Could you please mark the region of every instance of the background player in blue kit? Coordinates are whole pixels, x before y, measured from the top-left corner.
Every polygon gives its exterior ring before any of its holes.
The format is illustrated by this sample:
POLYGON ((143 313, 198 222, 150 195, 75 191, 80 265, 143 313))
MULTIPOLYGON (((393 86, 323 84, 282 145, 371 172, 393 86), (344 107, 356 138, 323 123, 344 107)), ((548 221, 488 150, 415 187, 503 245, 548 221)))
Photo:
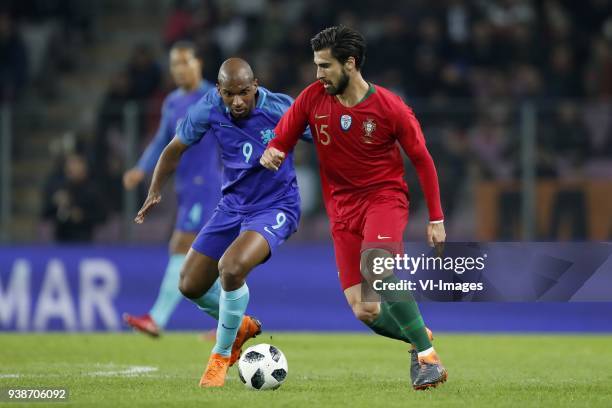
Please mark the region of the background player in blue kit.
MULTIPOLYGON (((220 299, 217 338, 206 369, 200 381, 200 386, 207 387, 223 386, 228 366, 238 359, 240 351, 234 346, 241 340, 237 336, 249 299, 249 291, 244 279, 254 267, 268 259, 276 248, 296 230, 300 215, 300 201, 292 155, 287 156, 288 163, 271 176, 259 163, 259 158, 274 135, 273 129, 293 101, 288 95, 273 93, 259 86, 248 63, 241 59, 232 58, 225 61, 219 70, 217 92, 209 92, 191 110, 177 128, 177 135, 164 150, 156 167, 147 198, 135 220, 140 224, 153 206, 161 200, 161 187, 176 168, 183 152, 206 136, 201 143, 210 143, 214 138, 220 148, 224 169, 223 176, 222 197, 210 220, 195 239, 181 272, 180 291, 198 305, 209 296, 208 292, 219 276, 222 286, 220 299)), ((304 137, 312 140, 309 133, 304 137)))
MULTIPOLYGON (((156 337, 160 334, 160 329, 165 327, 171 315, 182 298, 178 287, 180 271, 186 255, 197 234, 210 217, 221 195, 221 166, 217 146, 213 143, 200 143, 195 145, 183 157, 177 169, 175 183, 178 205, 178 211, 174 231, 169 243, 170 256, 156 301, 149 312, 141 317, 124 314, 124 321, 133 328, 156 337)), ((193 105, 207 92, 214 89, 214 84, 202 79, 202 63, 193 44, 189 42, 182 41, 174 44, 169 53, 171 75, 178 88, 168 95, 163 103, 161 119, 157 133, 141 157, 136 166, 125 173, 123 179, 124 187, 129 190, 137 186, 146 176, 152 172, 163 150, 174 136, 177 123, 185 117, 189 108, 193 105)), ((216 308, 213 304, 213 318, 216 314, 216 308)), ((215 289, 219 290, 218 282, 215 289)))

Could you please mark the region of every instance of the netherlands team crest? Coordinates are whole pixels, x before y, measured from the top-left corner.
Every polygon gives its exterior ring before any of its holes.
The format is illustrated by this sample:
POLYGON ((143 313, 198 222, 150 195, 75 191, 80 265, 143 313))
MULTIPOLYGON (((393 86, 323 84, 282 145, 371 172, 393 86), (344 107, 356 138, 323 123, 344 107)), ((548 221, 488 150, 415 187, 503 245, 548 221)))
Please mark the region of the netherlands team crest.
POLYGON ((346 114, 341 116, 340 121, 341 127, 343 131, 347 131, 351 127, 352 121, 352 117, 349 115, 346 114))
POLYGON ((270 141, 275 137, 275 134, 273 130, 271 129, 265 129, 260 131, 261 136, 261 140, 263 144, 267 146, 270 141))
POLYGON ((372 134, 376 129, 376 124, 373 119, 368 119, 367 121, 363 122, 362 127, 364 131, 363 140, 364 143, 371 143, 373 142, 373 138, 372 134))

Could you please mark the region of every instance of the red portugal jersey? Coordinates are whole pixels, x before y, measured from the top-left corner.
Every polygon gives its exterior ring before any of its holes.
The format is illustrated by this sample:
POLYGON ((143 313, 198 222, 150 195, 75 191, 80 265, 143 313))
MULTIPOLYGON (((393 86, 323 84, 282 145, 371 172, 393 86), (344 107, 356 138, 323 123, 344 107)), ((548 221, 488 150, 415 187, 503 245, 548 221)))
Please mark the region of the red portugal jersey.
POLYGON ((287 154, 292 150, 306 126, 310 127, 319 158, 320 173, 326 206, 331 219, 336 215, 339 207, 357 202, 362 196, 386 191, 407 194, 408 190, 404 177, 404 168, 399 146, 403 148, 415 167, 427 202, 431 221, 443 220, 443 216, 440 201, 437 173, 431 157, 425 146, 425 142, 420 126, 411 109, 396 95, 384 88, 372 84, 365 98, 355 106, 348 108, 342 105, 335 96, 327 94, 322 84, 318 81, 305 88, 282 118, 275 129, 276 137, 268 144, 287 154))

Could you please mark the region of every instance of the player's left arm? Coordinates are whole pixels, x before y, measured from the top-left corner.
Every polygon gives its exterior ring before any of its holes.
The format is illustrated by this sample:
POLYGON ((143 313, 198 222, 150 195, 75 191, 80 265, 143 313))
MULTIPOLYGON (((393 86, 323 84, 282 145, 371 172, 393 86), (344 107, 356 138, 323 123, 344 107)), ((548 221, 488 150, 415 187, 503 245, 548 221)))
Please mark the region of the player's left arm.
POLYGON ((426 146, 425 139, 419 123, 411 109, 401 102, 396 121, 396 133, 398 141, 411 161, 416 170, 427 204, 429 213, 430 221, 427 227, 427 239, 430 246, 441 245, 446 239, 446 235, 443 221, 444 217, 441 205, 439 185, 437 173, 434 162, 426 146))
POLYGON ((147 196, 144 203, 134 219, 136 223, 141 224, 151 209, 161 201, 161 192, 162 188, 171 175, 176 171, 181 157, 190 145, 186 144, 177 136, 169 143, 163 151, 158 161, 154 170, 153 175, 147 196))
POLYGON ((155 167, 146 200, 135 218, 136 223, 142 223, 149 211, 161 201, 161 191, 163 186, 171 175, 176 171, 182 154, 193 144, 199 141, 210 128, 210 124, 209 119, 212 106, 208 101, 202 98, 198 103, 190 108, 185 119, 179 123, 176 129, 176 135, 167 145, 162 152, 155 167))

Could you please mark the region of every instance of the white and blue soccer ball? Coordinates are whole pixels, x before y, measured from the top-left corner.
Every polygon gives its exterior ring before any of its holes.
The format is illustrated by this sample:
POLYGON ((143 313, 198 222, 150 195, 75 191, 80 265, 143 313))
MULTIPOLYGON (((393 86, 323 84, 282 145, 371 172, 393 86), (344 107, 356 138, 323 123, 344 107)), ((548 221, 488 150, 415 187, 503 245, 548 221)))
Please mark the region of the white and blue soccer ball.
POLYGON ((244 383, 247 388, 254 390, 262 390, 277 389, 286 379, 288 372, 288 367, 286 358, 279 348, 268 344, 262 343, 250 347, 242 353, 238 363, 239 374, 240 380, 244 383))

